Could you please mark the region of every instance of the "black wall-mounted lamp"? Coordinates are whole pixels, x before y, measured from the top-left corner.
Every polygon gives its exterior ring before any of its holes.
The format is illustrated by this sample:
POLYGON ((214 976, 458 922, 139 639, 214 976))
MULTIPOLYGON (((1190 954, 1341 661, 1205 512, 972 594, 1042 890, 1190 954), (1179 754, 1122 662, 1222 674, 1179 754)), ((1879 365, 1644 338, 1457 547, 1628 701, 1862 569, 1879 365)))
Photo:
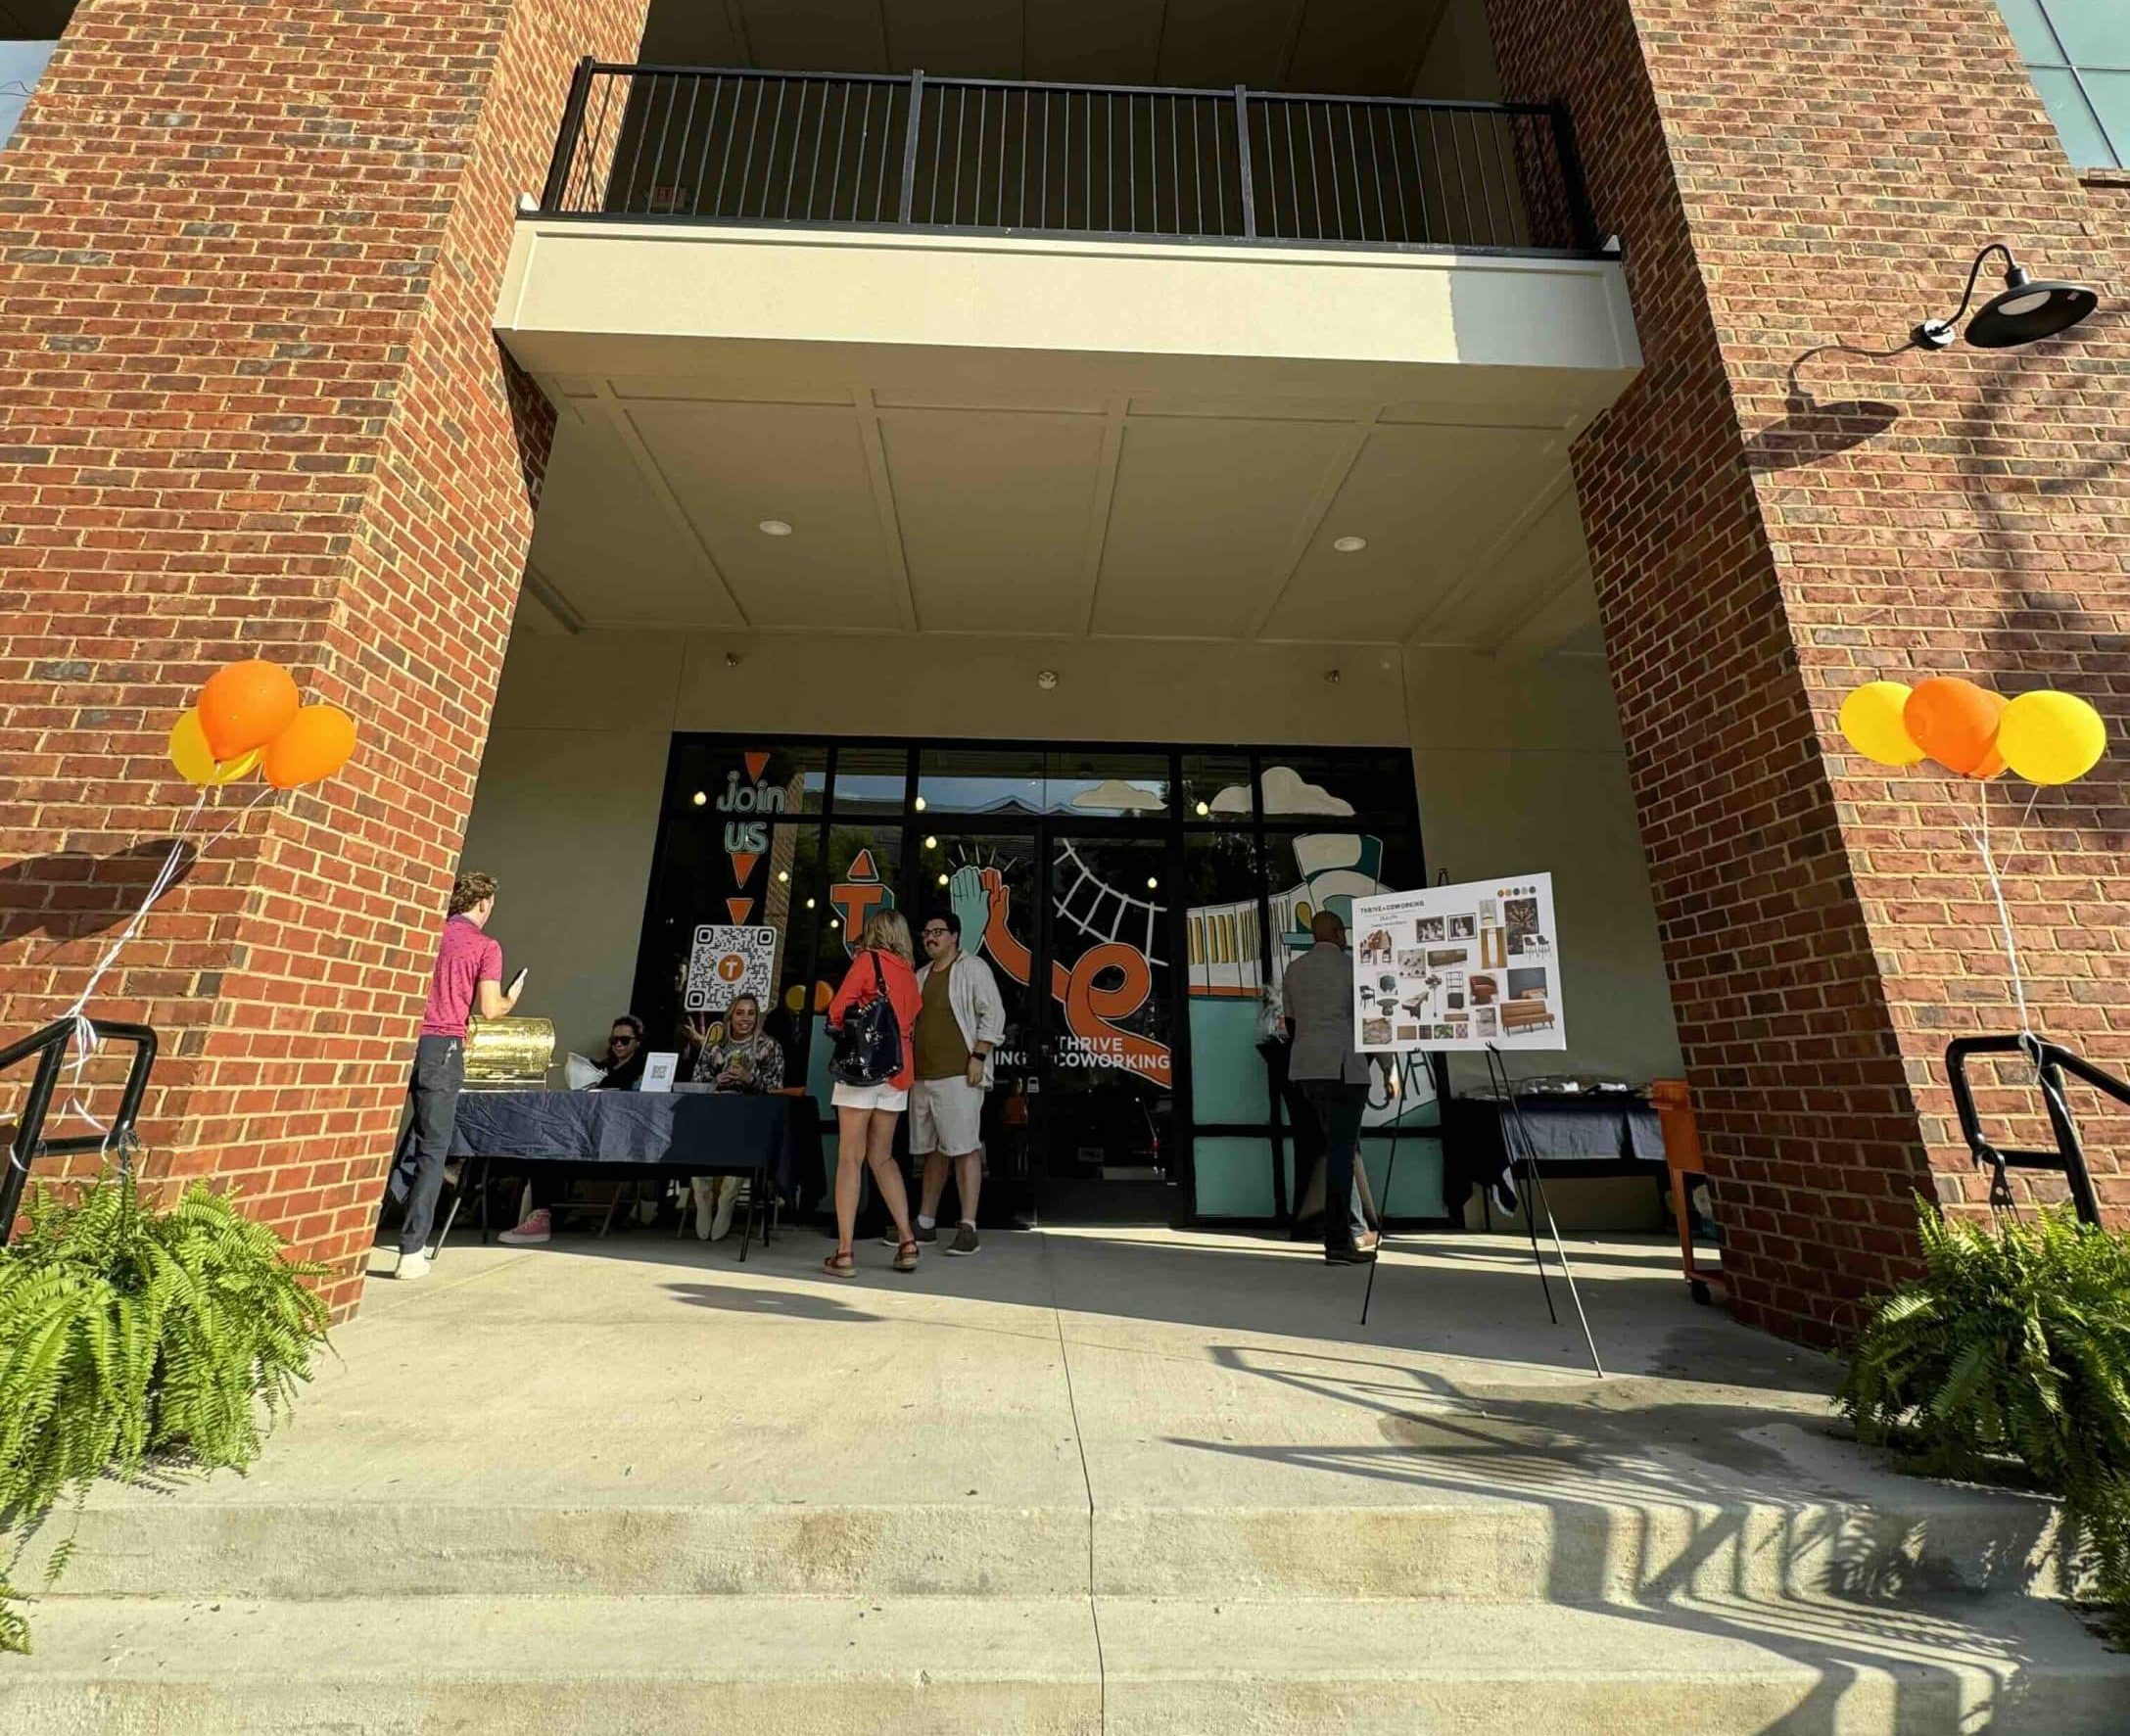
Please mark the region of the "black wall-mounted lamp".
POLYGON ((2089 287, 2068 282, 2031 278, 2003 242, 1991 242, 1976 256, 1961 305, 1948 320, 1927 320, 1915 327, 1910 339, 1916 347, 1939 352, 1954 344, 1959 326, 1972 302, 1983 264, 1994 253, 2002 256, 2006 265, 2003 291, 1990 299, 1966 325, 1965 338, 1972 347, 2002 349, 2026 345, 2060 333, 2088 317, 2099 305, 2099 295, 2089 287))

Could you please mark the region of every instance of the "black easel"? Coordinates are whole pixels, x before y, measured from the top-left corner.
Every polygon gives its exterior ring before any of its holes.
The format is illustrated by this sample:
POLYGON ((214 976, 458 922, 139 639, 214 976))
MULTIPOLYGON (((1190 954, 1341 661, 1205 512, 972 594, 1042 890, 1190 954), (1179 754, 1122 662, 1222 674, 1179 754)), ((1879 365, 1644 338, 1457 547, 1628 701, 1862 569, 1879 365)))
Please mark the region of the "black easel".
POLYGON ((1547 1199, 1537 1160, 1536 1147, 1523 1118, 1507 1065, 1496 1045, 1489 1043, 1486 1050, 1491 1087, 1498 1093, 1504 1105, 1503 1131, 1512 1169, 1521 1167, 1524 1192, 1523 1201, 1533 1253, 1552 1323, 1558 1324, 1537 1233, 1537 1216, 1542 1209, 1596 1374, 1603 1380, 1605 1373, 1581 1300, 1568 1255, 1547 1199))

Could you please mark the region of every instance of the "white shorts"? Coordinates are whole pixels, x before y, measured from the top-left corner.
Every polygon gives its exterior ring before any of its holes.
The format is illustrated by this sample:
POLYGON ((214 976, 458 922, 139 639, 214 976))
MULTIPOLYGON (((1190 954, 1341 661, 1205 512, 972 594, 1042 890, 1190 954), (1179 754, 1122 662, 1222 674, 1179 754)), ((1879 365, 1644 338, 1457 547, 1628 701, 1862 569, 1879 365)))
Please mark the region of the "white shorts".
POLYGON ((889 1083, 861 1086, 838 1082, 833 1085, 831 1100, 833 1106, 898 1112, 907 1106, 908 1092, 889 1083))
POLYGON ((981 1088, 970 1086, 965 1076, 916 1081, 913 1091, 909 1149, 913 1155, 923 1156, 937 1150, 949 1156, 963 1156, 979 1150, 983 1092, 981 1088))

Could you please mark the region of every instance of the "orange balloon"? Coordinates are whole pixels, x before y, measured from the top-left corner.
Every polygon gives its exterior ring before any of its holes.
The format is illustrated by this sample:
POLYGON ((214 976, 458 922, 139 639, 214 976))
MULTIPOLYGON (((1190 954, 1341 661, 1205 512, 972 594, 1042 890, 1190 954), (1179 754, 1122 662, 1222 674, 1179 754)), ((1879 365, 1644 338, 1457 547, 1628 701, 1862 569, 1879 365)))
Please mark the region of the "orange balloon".
POLYGON ((229 761, 274 740, 297 714, 301 699, 294 680, 283 668, 262 660, 248 660, 229 664, 210 678, 201 690, 197 708, 208 745, 216 761, 229 761))
POLYGON ((1918 683, 1903 708, 1903 721, 1914 740, 1934 762, 1959 774, 1986 780, 1999 774, 2007 768, 1995 745, 1999 727, 2008 702, 2001 696, 1962 678, 1932 677, 1918 683))
POLYGON ((331 705, 315 705, 299 710, 285 727, 265 749, 262 765, 265 778, 275 789, 290 789, 330 776, 348 761, 356 743, 355 725, 346 713, 331 705))

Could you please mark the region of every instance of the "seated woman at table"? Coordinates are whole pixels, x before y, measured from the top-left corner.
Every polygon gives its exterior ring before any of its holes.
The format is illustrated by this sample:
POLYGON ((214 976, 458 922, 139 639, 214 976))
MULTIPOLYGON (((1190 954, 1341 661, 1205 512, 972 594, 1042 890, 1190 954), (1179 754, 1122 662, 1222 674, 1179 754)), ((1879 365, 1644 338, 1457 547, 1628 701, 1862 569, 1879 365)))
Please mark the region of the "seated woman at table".
MULTIPOLYGON (((632 1013, 614 1019, 607 1048, 600 1061, 601 1074, 586 1090, 639 1090, 645 1065, 642 1020, 632 1013)), ((508 1245, 534 1245, 546 1243, 552 1236, 552 1211, 567 1193, 568 1179, 535 1171, 526 1188, 526 1213, 515 1227, 502 1233, 497 1240, 508 1245)))
MULTIPOLYGON (((786 1062, 781 1046, 762 1027, 760 1002, 752 993, 740 993, 728 1008, 722 1024, 711 1024, 703 1032, 691 1074, 692 1083, 712 1085, 717 1092, 771 1093, 782 1089, 786 1062)), ((691 1177, 697 1239, 717 1242, 729 1233, 742 1178, 735 1175, 691 1177)))

